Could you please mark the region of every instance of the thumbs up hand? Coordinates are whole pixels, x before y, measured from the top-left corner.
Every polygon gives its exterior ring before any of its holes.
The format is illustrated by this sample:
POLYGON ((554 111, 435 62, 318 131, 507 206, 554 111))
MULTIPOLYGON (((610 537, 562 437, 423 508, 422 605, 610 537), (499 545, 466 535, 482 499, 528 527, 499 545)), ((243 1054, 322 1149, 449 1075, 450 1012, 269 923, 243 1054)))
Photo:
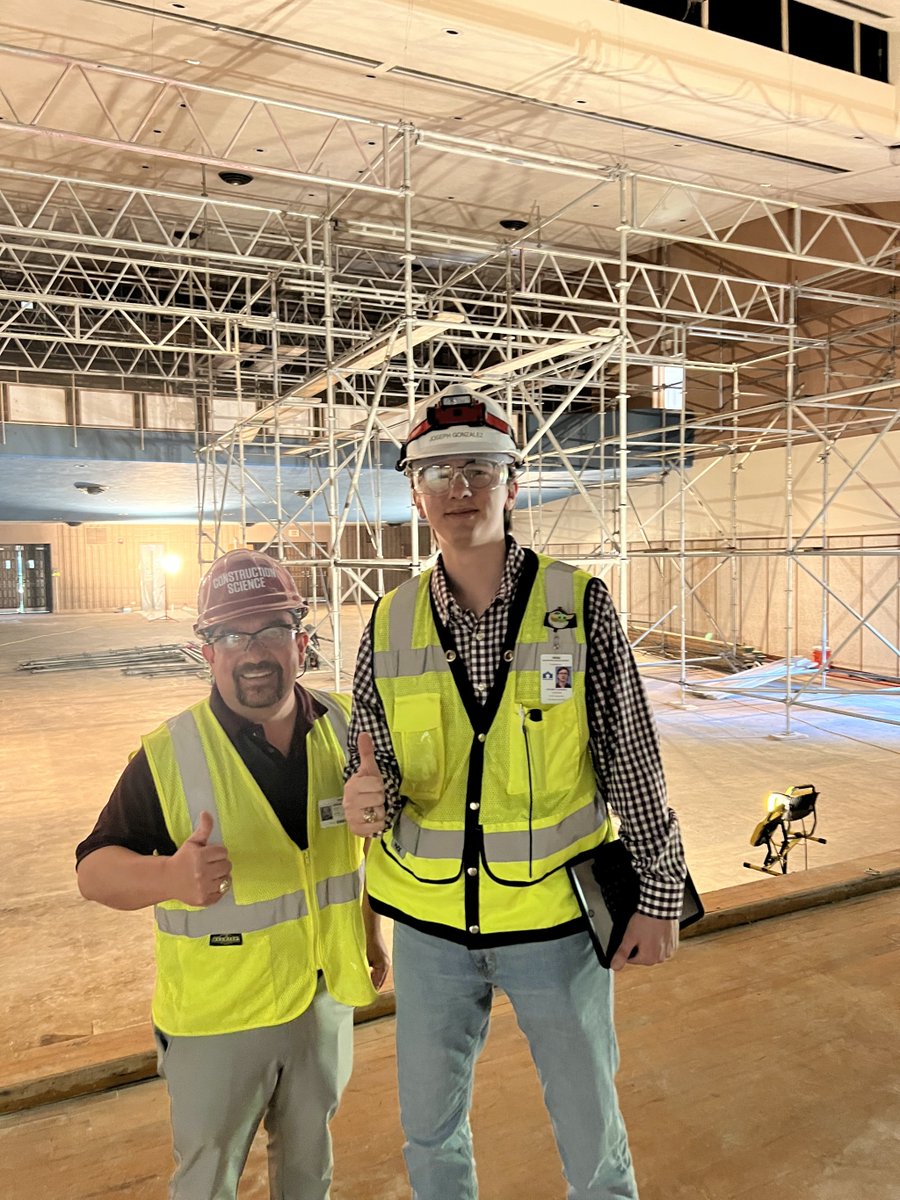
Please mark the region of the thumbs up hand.
POLYGON ((224 846, 217 844, 209 844, 214 822, 210 812, 202 811, 191 835, 168 861, 170 898, 198 907, 206 907, 218 902, 230 888, 232 866, 224 846))
POLYGON ((359 766, 345 783, 343 798, 343 806, 348 827, 353 834, 363 837, 370 837, 385 831, 384 783, 374 754, 374 743, 369 733, 361 732, 358 738, 359 766))

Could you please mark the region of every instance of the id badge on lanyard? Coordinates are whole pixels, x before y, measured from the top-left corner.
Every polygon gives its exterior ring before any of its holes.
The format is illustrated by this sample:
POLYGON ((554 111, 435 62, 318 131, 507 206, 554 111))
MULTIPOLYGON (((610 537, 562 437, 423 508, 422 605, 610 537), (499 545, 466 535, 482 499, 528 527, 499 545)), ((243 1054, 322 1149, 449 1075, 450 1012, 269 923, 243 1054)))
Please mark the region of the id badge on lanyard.
POLYGON ((540 698, 542 704, 557 704, 573 698, 573 655, 556 653, 554 654, 544 654, 540 656, 540 698))

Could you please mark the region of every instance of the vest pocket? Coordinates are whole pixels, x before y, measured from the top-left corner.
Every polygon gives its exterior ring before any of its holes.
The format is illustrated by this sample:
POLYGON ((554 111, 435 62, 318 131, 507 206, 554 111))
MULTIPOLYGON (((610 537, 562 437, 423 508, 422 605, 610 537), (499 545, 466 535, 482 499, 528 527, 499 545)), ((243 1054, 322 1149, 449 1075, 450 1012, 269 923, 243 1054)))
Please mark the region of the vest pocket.
MULTIPOLYGON (((524 704, 524 718, 520 715, 510 722, 510 791, 513 796, 556 801, 570 786, 573 774, 579 769, 584 751, 579 734, 580 724, 578 709, 574 699, 555 705, 542 706, 524 704)), ((534 814, 536 818, 541 815, 537 809, 534 814)))
POLYGON ((415 799, 434 800, 439 798, 444 774, 445 749, 441 719, 441 697, 436 692, 395 697, 391 726, 395 750, 402 774, 402 785, 415 799))
POLYGON ((244 933, 241 945, 211 946, 209 937, 196 938, 161 935, 160 973, 167 987, 168 998, 174 1009, 173 1024, 182 1023, 182 1014, 189 1014, 184 1024, 191 1024, 190 1033, 218 1033, 269 1025, 281 1019, 279 1001, 275 993, 268 931, 244 933))

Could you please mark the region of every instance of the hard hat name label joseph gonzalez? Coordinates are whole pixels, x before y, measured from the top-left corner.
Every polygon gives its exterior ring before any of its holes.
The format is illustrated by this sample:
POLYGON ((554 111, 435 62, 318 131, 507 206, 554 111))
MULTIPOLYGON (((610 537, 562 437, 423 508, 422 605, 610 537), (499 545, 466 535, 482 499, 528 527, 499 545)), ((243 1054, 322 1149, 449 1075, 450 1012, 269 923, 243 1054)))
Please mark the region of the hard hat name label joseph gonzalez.
POLYGON ((504 410, 495 400, 481 395, 462 385, 452 385, 446 392, 422 401, 417 405, 406 442, 401 447, 397 470, 406 471, 413 462, 449 455, 471 454, 476 457, 503 455, 518 463, 522 460, 515 441, 514 431, 504 410))

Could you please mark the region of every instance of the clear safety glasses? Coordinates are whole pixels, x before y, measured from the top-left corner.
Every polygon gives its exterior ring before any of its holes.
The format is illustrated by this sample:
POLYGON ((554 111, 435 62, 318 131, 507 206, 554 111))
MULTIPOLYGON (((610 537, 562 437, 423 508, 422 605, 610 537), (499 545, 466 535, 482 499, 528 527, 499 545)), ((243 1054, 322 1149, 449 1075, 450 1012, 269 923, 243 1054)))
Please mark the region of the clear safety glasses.
POLYGON ((489 459, 476 458, 464 463, 431 463, 411 469, 411 477, 415 491, 435 496, 445 495, 450 492, 457 477, 461 478, 466 487, 474 491, 484 490, 500 486, 508 481, 510 464, 489 459))
POLYGON ((296 627, 283 624, 273 624, 253 633, 245 632, 226 632, 207 639, 209 644, 218 645, 224 650, 245 653, 255 641, 270 649, 282 649, 295 639, 299 631, 296 627))

